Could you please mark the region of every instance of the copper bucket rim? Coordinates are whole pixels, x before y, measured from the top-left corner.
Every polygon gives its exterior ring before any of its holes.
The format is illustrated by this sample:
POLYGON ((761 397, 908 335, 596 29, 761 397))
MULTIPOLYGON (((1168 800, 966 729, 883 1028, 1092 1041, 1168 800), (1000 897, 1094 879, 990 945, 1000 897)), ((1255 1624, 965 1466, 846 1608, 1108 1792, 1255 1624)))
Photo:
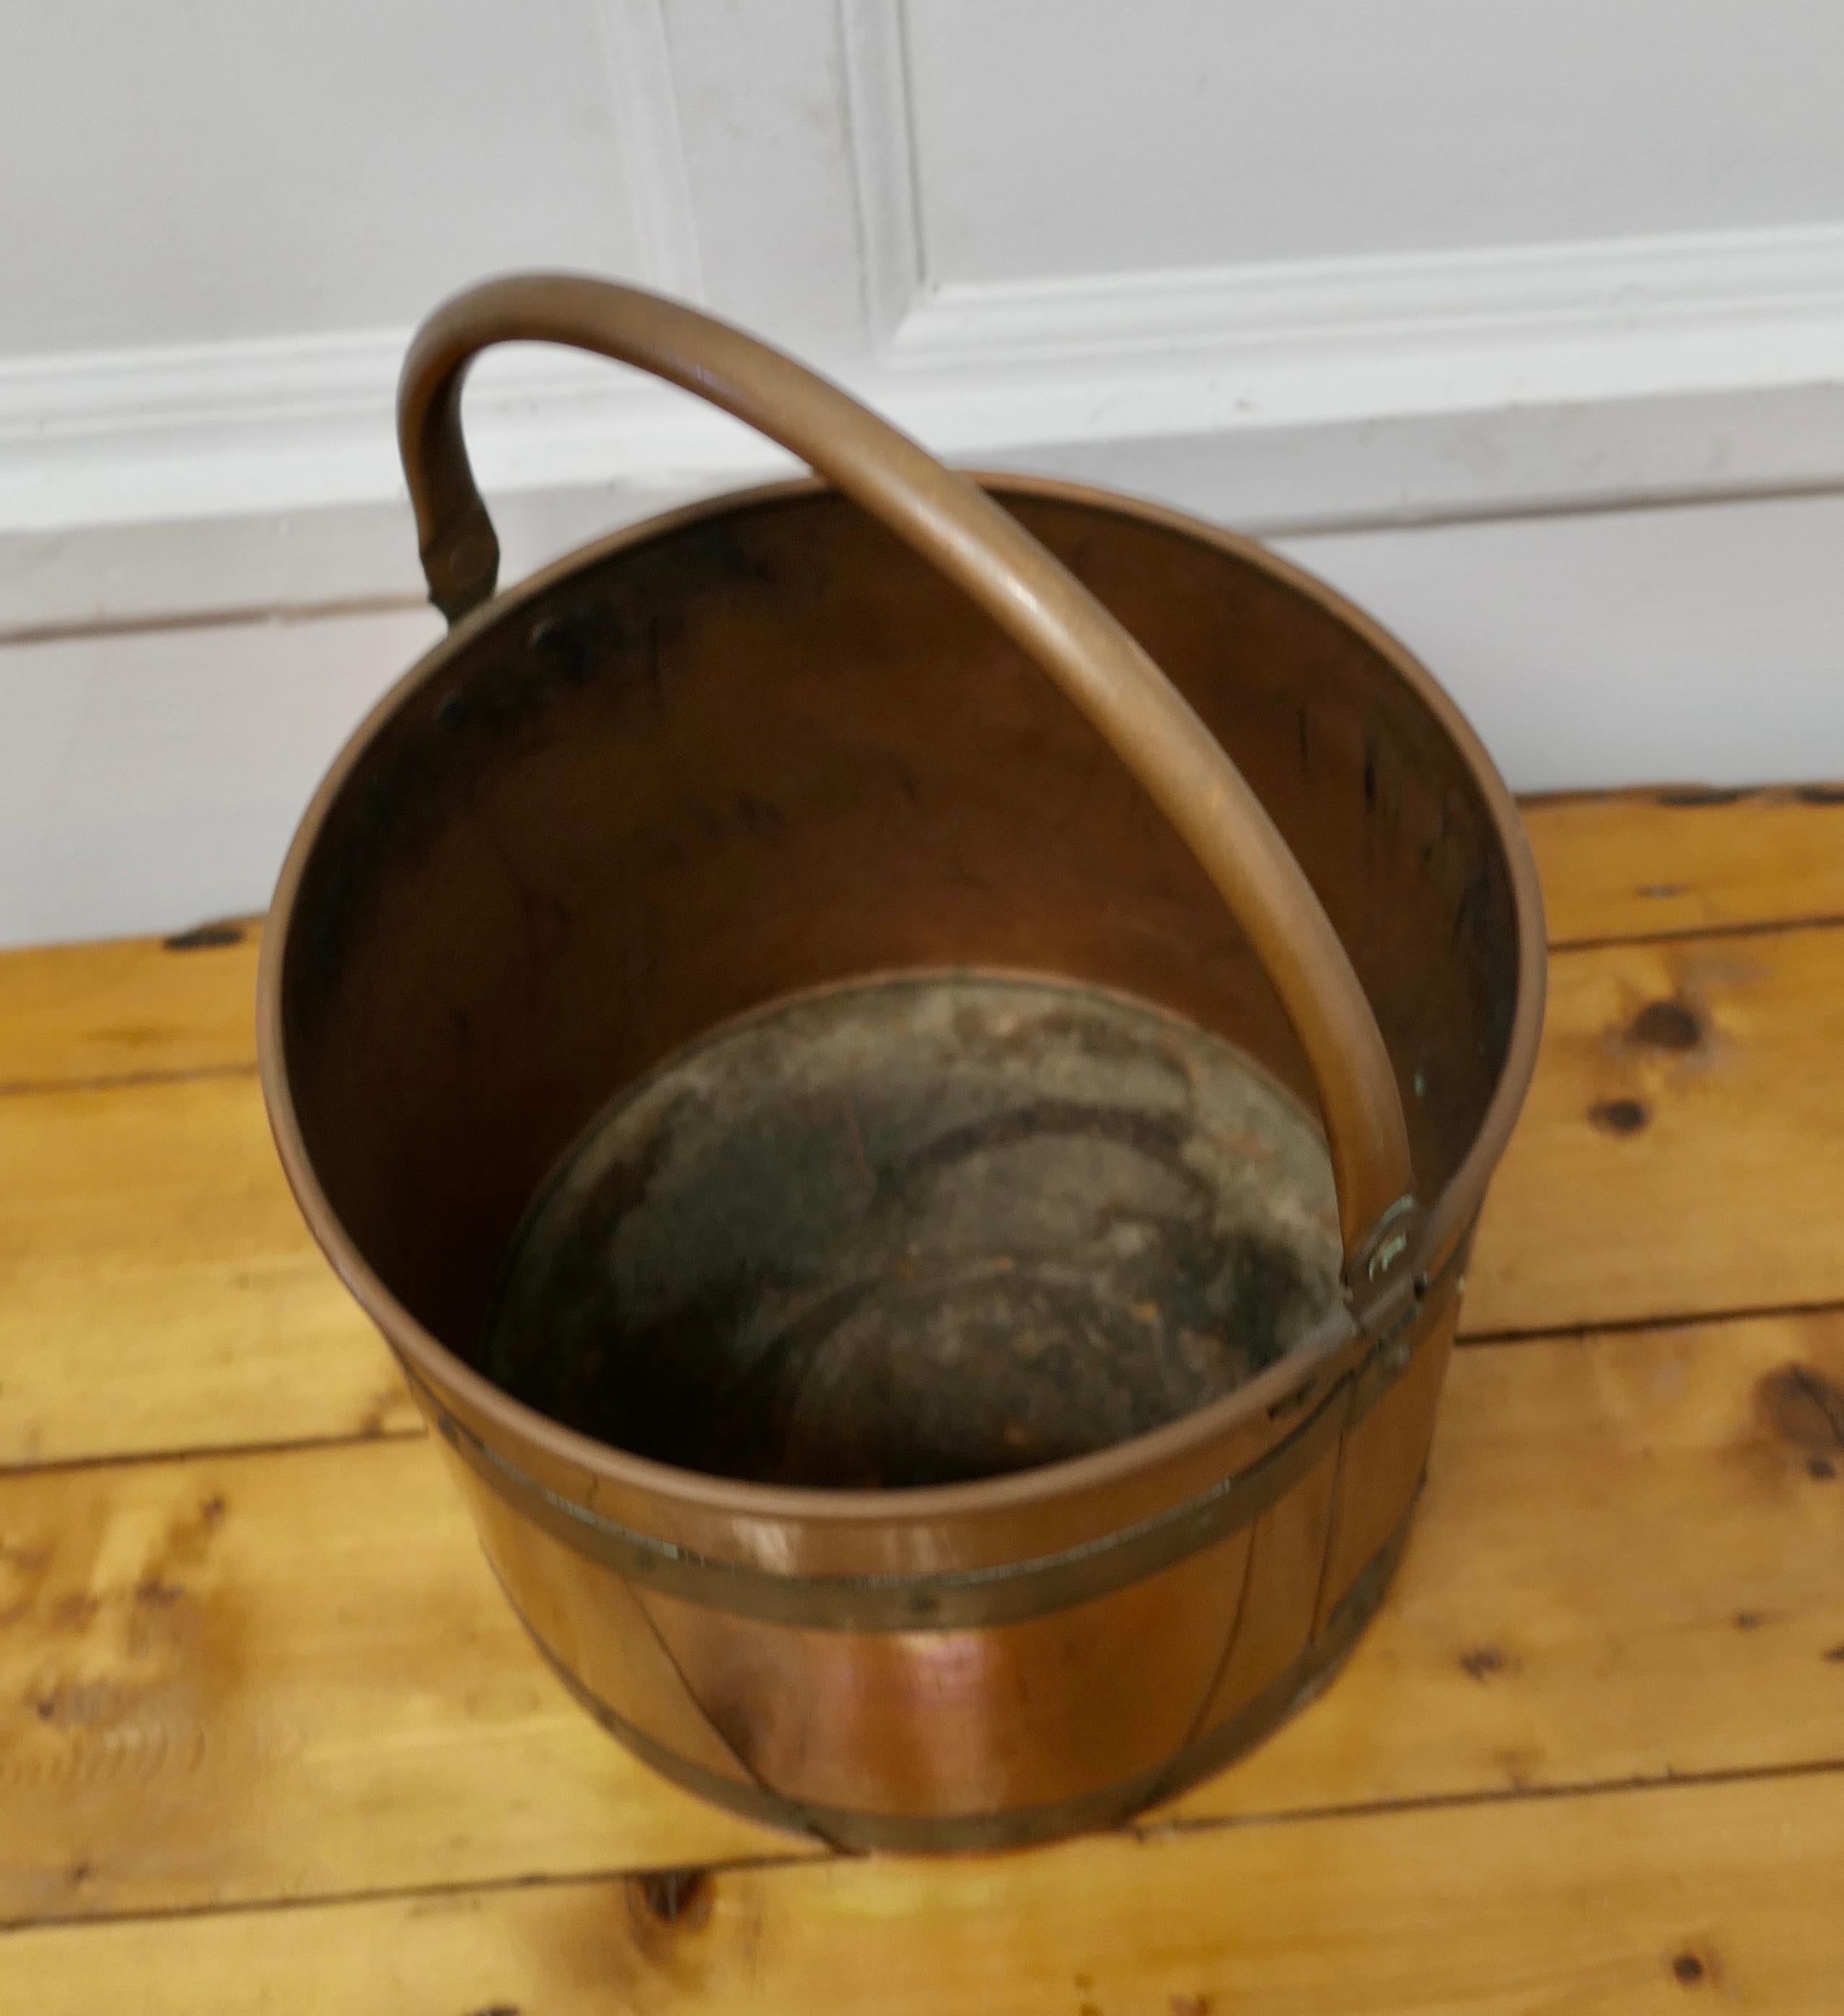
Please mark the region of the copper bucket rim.
MULTIPOLYGON (((962 1519, 1116 1485, 1232 1431, 1313 1384, 1361 1335, 1348 1309, 1335 1307, 1256 1377, 1188 1415, 1102 1449, 1010 1474, 961 1483, 875 1490, 800 1488, 729 1478, 642 1457, 568 1427, 504 1391, 437 1338, 387 1287, 358 1249, 322 1189, 307 1152, 289 1080, 282 1013, 287 938, 300 887, 328 815, 377 733, 477 637, 575 575, 655 539, 738 511, 839 491, 834 484, 811 474, 715 495, 656 514, 568 552, 472 610, 395 680, 351 733, 323 776, 296 830, 277 883, 259 955, 256 1019, 260 1082, 282 1169, 310 1232, 345 1287, 403 1359, 415 1384, 444 1391, 518 1443, 592 1479, 735 1519, 850 1523, 886 1520, 897 1509, 908 1516, 962 1519)), ((1173 508, 1098 484, 1008 471, 966 469, 959 472, 987 492, 1065 503, 1139 520, 1225 552, 1317 606, 1383 658, 1450 740, 1478 790, 1506 866, 1516 920, 1518 984, 1504 1060, 1479 1131, 1460 1165, 1427 1208, 1418 1294, 1443 1268, 1475 1217, 1515 1122, 1535 1067, 1543 1020, 1547 954, 1537 866, 1508 787, 1465 715, 1423 663, 1385 627, 1319 578, 1256 540, 1173 508)))

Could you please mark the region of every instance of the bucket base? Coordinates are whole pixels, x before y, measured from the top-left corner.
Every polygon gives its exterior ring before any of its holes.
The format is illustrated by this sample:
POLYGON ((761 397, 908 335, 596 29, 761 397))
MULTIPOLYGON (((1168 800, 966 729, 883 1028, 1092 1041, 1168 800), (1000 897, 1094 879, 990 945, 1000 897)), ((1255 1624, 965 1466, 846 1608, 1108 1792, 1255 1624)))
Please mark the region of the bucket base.
POLYGON ((1139 1002, 1056 982, 944 972, 857 984, 778 1003, 679 1052, 599 1115, 546 1181, 514 1241, 502 1273, 484 1369, 517 1398, 614 1446, 704 1473, 793 1485, 884 1489, 963 1481, 1029 1468, 1120 1442, 1216 1400, 1274 1360, 1337 1300, 1339 1255, 1331 1169, 1314 1121, 1261 1069, 1228 1042, 1139 1002))

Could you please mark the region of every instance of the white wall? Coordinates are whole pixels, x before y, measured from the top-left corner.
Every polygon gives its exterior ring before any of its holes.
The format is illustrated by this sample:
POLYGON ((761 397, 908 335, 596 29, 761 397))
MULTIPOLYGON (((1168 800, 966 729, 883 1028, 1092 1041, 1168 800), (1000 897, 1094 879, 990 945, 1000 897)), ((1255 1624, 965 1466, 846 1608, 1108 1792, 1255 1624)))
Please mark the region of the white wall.
POLYGON ((1292 0, 1196 5, 1186 0, 918 0, 908 13, 913 119, 929 264, 942 281, 987 283, 1028 277, 1529 245, 1814 221, 1844 214, 1844 153, 1837 133, 1838 31, 1801 0, 1292 0))
MULTIPOLYGON (((182 7, 13 0, 0 83, 0 941, 164 927, 260 904, 311 780, 368 698, 430 638, 393 452, 390 391, 409 326, 453 286, 509 266, 572 265, 699 297, 813 358, 950 455, 1087 475, 1278 536, 1406 634, 1472 711, 1515 783, 1788 778, 1842 771, 1844 502, 1844 16, 1803 0, 192 0, 182 7)), ((469 413, 515 568, 664 500, 785 466, 731 423, 604 365, 527 351, 483 372, 469 413)))
POLYGON ((0 178, 0 239, 9 249, 0 342, 9 355, 332 334, 405 324, 486 264, 528 260, 632 265, 637 243, 598 12, 571 0, 188 0, 185 5, 16 0, 8 7, 0 96, 8 172, 0 178))

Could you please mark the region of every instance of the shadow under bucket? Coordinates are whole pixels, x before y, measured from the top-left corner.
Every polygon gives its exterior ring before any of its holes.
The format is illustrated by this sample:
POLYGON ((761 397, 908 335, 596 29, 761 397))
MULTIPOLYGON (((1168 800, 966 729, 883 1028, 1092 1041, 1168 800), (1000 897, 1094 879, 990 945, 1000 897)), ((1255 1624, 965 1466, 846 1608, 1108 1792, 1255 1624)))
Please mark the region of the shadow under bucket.
POLYGON ((1542 922, 1529 858, 1504 787, 1450 700, 1399 646, 1335 596, 1256 545, 1174 514, 1066 484, 958 477, 788 359, 678 304, 584 280, 546 276, 473 290, 431 320, 405 366, 402 438, 433 596, 455 621, 342 752, 297 835, 264 946, 259 1015, 264 1085, 282 1157, 312 1230, 404 1364, 512 1601, 566 1683, 649 1762, 731 1807, 847 1845, 941 1849, 1010 1845, 1117 1820, 1216 1766, 1321 1683, 1382 1593, 1425 1461, 1472 1227, 1530 1075, 1543 992, 1542 922), (478 349, 524 339, 568 341, 658 372, 753 419, 831 477, 706 503, 618 535, 495 595, 495 547, 460 443, 459 382, 478 349))

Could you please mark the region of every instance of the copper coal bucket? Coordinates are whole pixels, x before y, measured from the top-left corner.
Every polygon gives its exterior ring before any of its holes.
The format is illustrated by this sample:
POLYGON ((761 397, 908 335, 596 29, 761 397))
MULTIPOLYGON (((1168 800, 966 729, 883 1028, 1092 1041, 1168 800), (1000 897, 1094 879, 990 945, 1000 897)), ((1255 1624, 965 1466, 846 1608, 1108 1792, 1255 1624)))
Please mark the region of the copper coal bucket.
POLYGON ((505 1591, 566 1684, 647 1763, 726 1806, 850 1848, 955 1849, 1016 1844, 1116 1821, 1220 1765, 1319 1686, 1380 1600, 1423 1474, 1473 1225, 1532 1071, 1544 981, 1540 896, 1512 800, 1465 721, 1422 666, 1357 610, 1260 547, 1170 511, 1065 483, 958 475, 789 359, 685 306, 580 278, 494 282, 450 301, 418 335, 401 381, 401 441, 432 596, 453 625, 353 736, 310 806, 282 873, 260 978, 261 1077, 282 1162, 315 1238, 394 1349, 455 1474, 505 1591), (754 424, 821 474, 656 517, 496 593, 497 546, 462 445, 462 379, 487 346, 530 339, 573 345, 659 374, 754 424))

